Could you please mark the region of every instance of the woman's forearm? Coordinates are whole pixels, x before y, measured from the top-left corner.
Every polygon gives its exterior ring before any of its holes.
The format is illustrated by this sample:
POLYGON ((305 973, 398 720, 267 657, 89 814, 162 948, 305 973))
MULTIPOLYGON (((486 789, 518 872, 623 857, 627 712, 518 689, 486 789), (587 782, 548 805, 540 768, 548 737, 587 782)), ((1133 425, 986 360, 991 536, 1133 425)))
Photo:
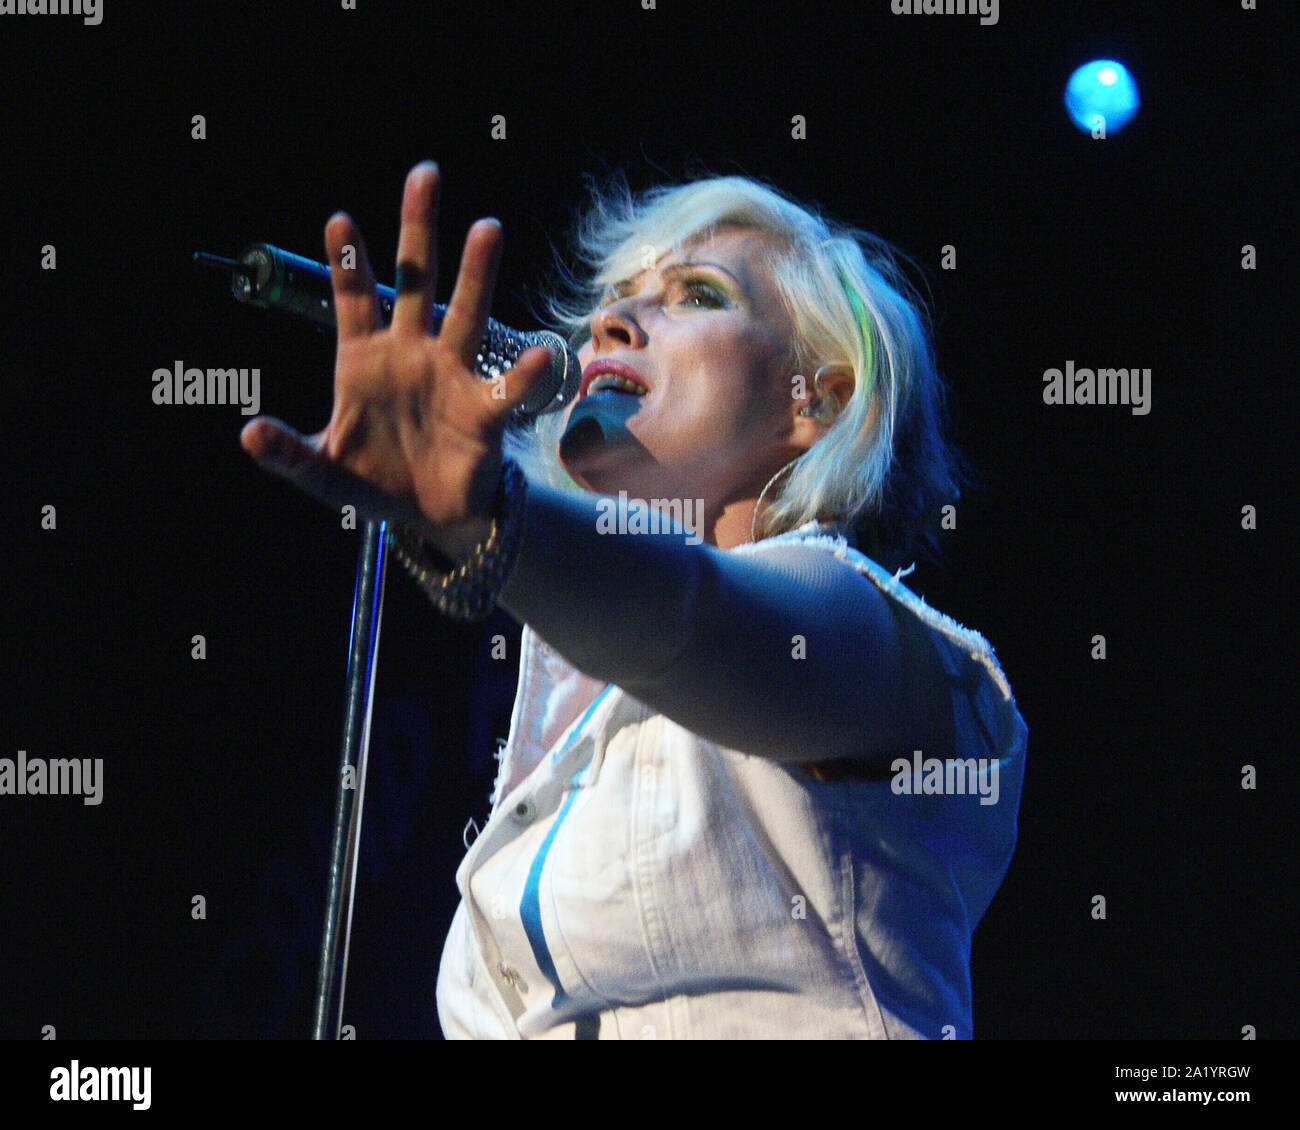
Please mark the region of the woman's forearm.
POLYGON ((610 533, 602 520, 602 496, 572 494, 530 481, 525 502, 524 532, 517 559, 498 602, 522 623, 526 623, 585 674, 626 687, 645 682, 671 662, 682 646, 692 612, 706 545, 686 545, 687 533, 625 534, 610 533))
POLYGON ((639 534, 604 532, 600 496, 580 496, 529 483, 523 539, 499 603, 586 675, 616 684, 696 733, 734 748, 787 761, 819 760, 829 757, 867 757, 895 742, 902 673, 895 621, 872 583, 821 549, 778 545, 758 554, 735 554, 692 542, 682 533, 639 534))

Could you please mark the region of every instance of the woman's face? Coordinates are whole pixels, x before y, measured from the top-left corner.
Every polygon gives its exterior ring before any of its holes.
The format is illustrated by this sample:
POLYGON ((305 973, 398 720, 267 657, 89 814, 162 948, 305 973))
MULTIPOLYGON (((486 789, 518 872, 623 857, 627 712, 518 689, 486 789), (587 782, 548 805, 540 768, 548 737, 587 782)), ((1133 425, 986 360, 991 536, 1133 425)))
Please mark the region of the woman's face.
POLYGON ((576 444, 564 451, 566 468, 581 485, 608 495, 625 490, 631 498, 703 499, 710 527, 727 504, 756 497, 770 476, 801 451, 797 411, 802 401, 792 400, 790 359, 794 328, 761 253, 772 246, 770 235, 730 226, 676 254, 670 254, 611 293, 592 319, 592 338, 579 352, 585 396, 618 397, 623 410, 632 410, 625 432, 600 443, 576 444), (589 391, 588 366, 610 360, 628 365, 648 391, 633 402, 628 393, 589 391))

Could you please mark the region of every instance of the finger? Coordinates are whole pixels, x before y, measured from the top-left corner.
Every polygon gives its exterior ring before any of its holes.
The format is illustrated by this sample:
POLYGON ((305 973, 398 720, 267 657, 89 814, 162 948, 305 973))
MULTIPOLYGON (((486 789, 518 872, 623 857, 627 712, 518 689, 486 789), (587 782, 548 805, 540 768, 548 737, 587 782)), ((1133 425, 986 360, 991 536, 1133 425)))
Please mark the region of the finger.
POLYGON ((418 165, 408 174, 403 193, 397 261, 396 298, 392 327, 410 333, 426 334, 429 330, 437 271, 436 230, 440 190, 440 172, 435 162, 427 161, 418 165))
POLYGON ((415 502, 395 498, 350 471, 346 466, 325 456, 322 450, 321 436, 304 437, 282 422, 270 417, 259 417, 246 425, 241 434, 241 443, 263 468, 281 477, 334 510, 339 510, 345 505, 354 505, 363 518, 374 521, 387 521, 419 526, 428 524, 415 502))
POLYGON ((499 266, 502 242, 502 228, 497 220, 490 218, 477 221, 467 235, 456 283, 438 337, 455 352, 472 369, 486 330, 499 266))
POLYGON ((368 334, 380 328, 381 320, 374 276, 360 231, 347 213, 339 212, 330 218, 325 227, 325 243, 330 272, 336 323, 340 339, 368 334))
POLYGON ((536 346, 528 349, 518 358, 513 366, 499 377, 487 382, 488 403, 500 423, 505 423, 506 419, 514 409, 529 399, 553 360, 551 351, 544 347, 536 346))

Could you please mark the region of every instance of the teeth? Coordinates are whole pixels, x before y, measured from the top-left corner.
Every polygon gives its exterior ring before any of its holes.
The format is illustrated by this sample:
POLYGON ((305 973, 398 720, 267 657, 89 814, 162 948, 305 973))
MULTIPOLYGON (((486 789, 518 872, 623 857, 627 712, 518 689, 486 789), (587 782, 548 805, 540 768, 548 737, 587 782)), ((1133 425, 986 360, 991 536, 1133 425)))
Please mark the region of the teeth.
POLYGON ((604 388, 611 388, 632 393, 638 395, 645 395, 647 390, 634 382, 617 375, 606 373, 594 378, 588 390, 589 394, 604 388))

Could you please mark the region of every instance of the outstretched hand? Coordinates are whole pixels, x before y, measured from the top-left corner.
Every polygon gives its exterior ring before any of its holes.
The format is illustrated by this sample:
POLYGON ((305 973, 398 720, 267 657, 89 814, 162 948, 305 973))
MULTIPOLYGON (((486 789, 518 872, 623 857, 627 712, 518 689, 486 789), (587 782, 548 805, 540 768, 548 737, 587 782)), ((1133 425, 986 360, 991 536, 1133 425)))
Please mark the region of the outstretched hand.
POLYGON ((436 229, 442 175, 434 162, 422 162, 408 174, 403 195, 397 263, 398 290, 391 326, 382 327, 375 280, 360 232, 346 212, 333 215, 324 229, 338 331, 332 414, 324 431, 305 437, 281 421, 263 415, 249 422, 241 434, 242 446, 262 465, 335 509, 351 502, 366 519, 410 523, 428 534, 451 533, 482 524, 489 514, 501 474, 501 437, 513 408, 526 400, 551 359, 545 347, 530 347, 504 375, 488 383, 475 373, 475 358, 486 330, 501 252, 502 230, 496 219, 477 220, 467 235, 458 275, 439 334, 429 333, 437 276, 436 229), (355 248, 355 266, 343 267, 345 247, 355 248))

